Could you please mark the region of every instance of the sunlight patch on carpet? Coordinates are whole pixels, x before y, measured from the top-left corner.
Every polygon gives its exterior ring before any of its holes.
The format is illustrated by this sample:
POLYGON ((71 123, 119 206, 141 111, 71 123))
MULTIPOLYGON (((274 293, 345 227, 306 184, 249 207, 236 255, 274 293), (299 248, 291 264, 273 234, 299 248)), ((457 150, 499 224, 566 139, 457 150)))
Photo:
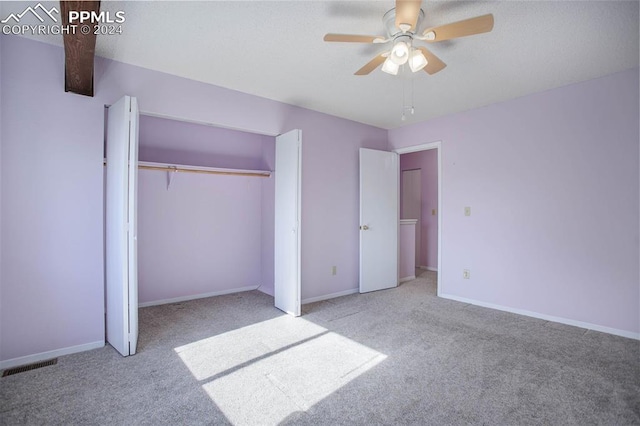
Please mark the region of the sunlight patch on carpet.
POLYGON ((203 388, 230 421, 235 424, 276 424, 297 413, 306 410, 384 360, 386 355, 326 329, 304 319, 283 316, 176 348, 176 352, 198 381, 203 382, 203 388))

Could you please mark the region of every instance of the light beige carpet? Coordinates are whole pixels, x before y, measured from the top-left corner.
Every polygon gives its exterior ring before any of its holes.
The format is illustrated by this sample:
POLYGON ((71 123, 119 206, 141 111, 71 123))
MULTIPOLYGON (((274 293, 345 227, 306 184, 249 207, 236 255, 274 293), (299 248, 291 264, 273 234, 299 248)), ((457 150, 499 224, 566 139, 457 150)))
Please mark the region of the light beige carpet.
POLYGON ((621 425, 640 424, 640 342, 632 340, 478 307, 435 297, 435 273, 427 272, 395 289, 363 295, 358 294, 303 306, 304 316, 294 319, 273 308, 273 299, 257 291, 141 309, 139 354, 124 359, 109 347, 59 358, 57 365, 0 379, 0 423, 5 424, 230 424, 243 425, 298 424, 328 425, 343 424, 594 424, 621 425))

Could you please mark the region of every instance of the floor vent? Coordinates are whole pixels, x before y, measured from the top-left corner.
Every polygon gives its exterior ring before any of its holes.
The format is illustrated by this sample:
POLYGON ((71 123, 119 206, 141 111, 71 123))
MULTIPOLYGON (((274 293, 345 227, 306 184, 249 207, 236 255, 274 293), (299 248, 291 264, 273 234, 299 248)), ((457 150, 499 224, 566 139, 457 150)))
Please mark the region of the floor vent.
POLYGON ((57 364, 58 359, 55 358, 50 360, 39 362, 18 367, 8 369, 3 371, 2 377, 4 377, 24 372, 48 366, 57 364))

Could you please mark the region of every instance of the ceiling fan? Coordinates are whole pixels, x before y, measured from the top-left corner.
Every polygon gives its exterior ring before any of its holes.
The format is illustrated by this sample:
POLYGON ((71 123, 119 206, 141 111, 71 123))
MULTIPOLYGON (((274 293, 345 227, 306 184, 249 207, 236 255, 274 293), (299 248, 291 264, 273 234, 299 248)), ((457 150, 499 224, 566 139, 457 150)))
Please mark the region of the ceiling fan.
POLYGON ((397 76, 400 66, 408 63, 411 71, 416 72, 422 69, 430 75, 434 74, 444 69, 447 65, 424 46, 414 46, 414 41, 422 41, 431 43, 488 32, 493 29, 494 21, 492 13, 452 23, 425 29, 422 33, 418 33, 418 27, 425 14, 421 8, 421 0, 396 0, 396 7, 388 11, 383 17, 383 22, 388 36, 351 35, 345 34, 326 34, 323 40, 327 42, 347 42, 380 44, 393 43, 391 50, 381 53, 357 71, 354 75, 367 75, 382 64, 382 71, 397 76))

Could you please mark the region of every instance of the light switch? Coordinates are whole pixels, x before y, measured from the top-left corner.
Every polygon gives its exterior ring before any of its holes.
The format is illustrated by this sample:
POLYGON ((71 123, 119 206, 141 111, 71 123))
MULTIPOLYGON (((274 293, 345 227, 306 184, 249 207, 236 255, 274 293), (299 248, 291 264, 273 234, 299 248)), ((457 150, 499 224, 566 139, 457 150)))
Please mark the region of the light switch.
POLYGON ((465 216, 470 216, 471 214, 471 208, 468 206, 464 208, 464 212, 465 216))
POLYGON ((436 214, 436 209, 432 209, 432 213, 431 214, 435 216, 436 214))

